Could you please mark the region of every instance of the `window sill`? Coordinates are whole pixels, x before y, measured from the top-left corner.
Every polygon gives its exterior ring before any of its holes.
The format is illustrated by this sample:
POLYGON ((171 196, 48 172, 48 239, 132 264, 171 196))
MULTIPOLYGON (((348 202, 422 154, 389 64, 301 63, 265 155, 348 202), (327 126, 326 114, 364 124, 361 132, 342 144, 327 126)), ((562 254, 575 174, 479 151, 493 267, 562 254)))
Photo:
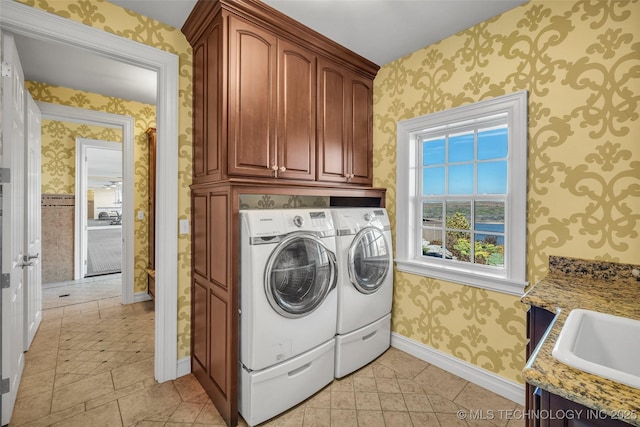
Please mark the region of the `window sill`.
POLYGON ((481 272, 458 269, 453 267, 445 266, 435 266, 411 260, 395 260, 399 271, 426 277, 430 277, 455 283, 517 296, 522 296, 528 283, 525 281, 520 281, 509 279, 499 276, 487 274, 481 272))

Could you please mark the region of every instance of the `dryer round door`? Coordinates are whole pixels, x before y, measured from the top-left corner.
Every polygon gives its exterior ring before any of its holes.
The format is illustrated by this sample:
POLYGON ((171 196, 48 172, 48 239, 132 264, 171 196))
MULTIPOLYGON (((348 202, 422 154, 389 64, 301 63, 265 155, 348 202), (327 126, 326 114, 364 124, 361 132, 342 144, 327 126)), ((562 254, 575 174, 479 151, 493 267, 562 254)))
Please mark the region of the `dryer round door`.
POLYGON ((283 316, 291 318, 298 318, 310 314, 322 304, 331 290, 336 287, 337 275, 336 260, 335 256, 315 234, 300 232, 290 234, 279 243, 270 256, 265 269, 265 290, 267 298, 274 310, 283 316))
POLYGON ((357 290, 364 294, 371 294, 377 291, 382 285, 385 279, 389 273, 392 255, 388 244, 382 232, 378 228, 372 227, 366 227, 358 232, 354 238, 349 250, 348 257, 348 272, 350 281, 357 290))

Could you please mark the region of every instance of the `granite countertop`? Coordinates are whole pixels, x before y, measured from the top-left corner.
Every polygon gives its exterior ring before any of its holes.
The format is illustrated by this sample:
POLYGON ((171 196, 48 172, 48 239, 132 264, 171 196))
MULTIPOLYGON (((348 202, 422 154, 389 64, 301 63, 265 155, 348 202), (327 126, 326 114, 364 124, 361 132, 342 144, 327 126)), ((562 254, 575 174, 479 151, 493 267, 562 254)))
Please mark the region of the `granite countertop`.
POLYGON ((552 355, 553 348, 569 313, 573 309, 581 308, 640 320, 640 283, 631 274, 631 269, 640 267, 635 265, 583 260, 574 258, 549 257, 549 275, 533 286, 522 298, 522 302, 542 308, 557 314, 547 334, 541 341, 527 363, 523 372, 525 381, 552 393, 595 410, 601 411, 618 418, 624 417, 624 422, 640 427, 640 389, 635 388, 582 371, 559 362, 552 355))

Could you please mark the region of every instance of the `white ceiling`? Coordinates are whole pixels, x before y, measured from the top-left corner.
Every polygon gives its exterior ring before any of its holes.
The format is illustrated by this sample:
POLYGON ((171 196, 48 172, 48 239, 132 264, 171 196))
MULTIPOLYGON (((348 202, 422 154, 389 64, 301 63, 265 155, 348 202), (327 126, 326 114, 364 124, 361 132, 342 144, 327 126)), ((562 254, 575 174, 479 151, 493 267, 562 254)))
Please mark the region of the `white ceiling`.
MULTIPOLYGON (((379 65, 383 65, 526 2, 528 0, 263 0, 266 3, 379 65)), ((26 79, 152 104, 156 101, 156 84, 155 73, 94 55, 89 52, 23 36, 16 36, 16 42, 26 79)), ((112 0, 111 2, 180 29, 195 4, 195 0, 112 0)))

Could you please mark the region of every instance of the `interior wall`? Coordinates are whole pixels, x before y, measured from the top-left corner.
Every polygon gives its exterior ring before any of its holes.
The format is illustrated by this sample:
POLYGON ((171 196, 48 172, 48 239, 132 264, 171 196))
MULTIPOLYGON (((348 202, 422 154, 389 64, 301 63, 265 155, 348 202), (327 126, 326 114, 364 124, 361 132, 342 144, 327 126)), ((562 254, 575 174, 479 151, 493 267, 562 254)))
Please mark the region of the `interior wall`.
MULTIPOLYGON (((144 219, 139 220, 135 214, 134 237, 134 293, 147 291, 147 275, 145 269, 148 262, 148 167, 148 144, 145 130, 151 126, 155 126, 155 106, 127 100, 113 98, 91 93, 35 82, 27 81, 25 85, 35 100, 80 108, 85 108, 134 117, 134 204, 132 208, 135 212, 144 211, 144 219)), ((42 119, 42 194, 68 194, 75 195, 76 137, 118 142, 122 143, 122 129, 53 120, 42 119)), ((73 244, 67 256, 73 260, 73 244)), ((113 192, 110 192, 111 202, 113 201, 113 192)))
MULTIPOLYGON (((112 3, 96 0, 17 0, 19 2, 80 23, 175 54, 179 57, 179 83, 178 128, 179 135, 178 186, 178 219, 190 219, 190 186, 192 179, 192 150, 191 146, 192 124, 192 50, 184 35, 177 29, 127 10, 112 3)), ((178 359, 188 356, 190 352, 190 301, 191 239, 189 234, 178 235, 178 271, 177 275, 178 315, 178 334, 177 339, 178 359)), ((138 263, 136 259, 136 284, 138 275, 138 263)))
MULTIPOLYGON (((529 90, 528 211, 527 279, 531 285, 548 273, 548 256, 555 255, 637 264, 640 247, 640 131, 639 120, 640 83, 637 70, 640 65, 640 9, 637 2, 533 1, 382 67, 374 81, 374 185, 387 188, 387 205, 393 225, 403 219, 404 211, 396 211, 396 121, 523 90, 529 90)), ((514 381, 523 382, 521 372, 525 362, 525 307, 517 297, 396 271, 392 327, 395 332, 514 381)))

